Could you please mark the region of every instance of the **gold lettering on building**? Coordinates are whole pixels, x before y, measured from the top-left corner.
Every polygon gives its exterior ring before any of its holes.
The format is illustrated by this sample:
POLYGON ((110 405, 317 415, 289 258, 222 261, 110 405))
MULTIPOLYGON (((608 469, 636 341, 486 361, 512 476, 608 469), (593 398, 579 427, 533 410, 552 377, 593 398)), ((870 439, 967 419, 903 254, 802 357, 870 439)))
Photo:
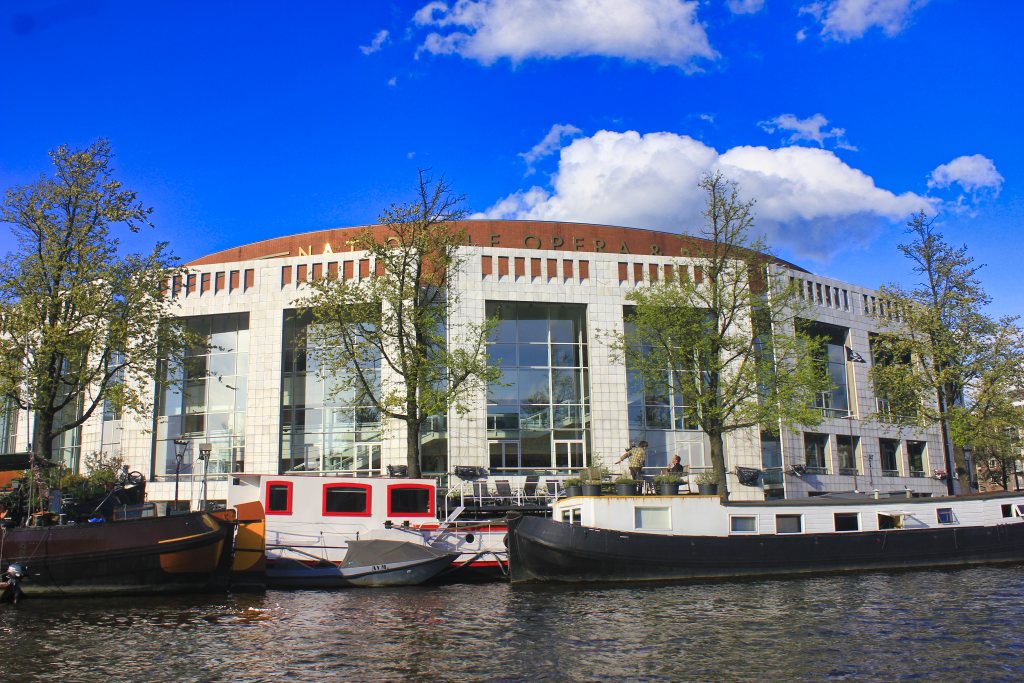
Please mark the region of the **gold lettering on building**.
POLYGON ((627 254, 631 253, 626 243, 627 242, 622 241, 621 244, 619 252, 621 254, 627 254))
POLYGON ((563 246, 564 242, 562 238, 557 236, 553 236, 551 240, 552 249, 559 249, 563 246))
POLYGON ((525 235, 523 243, 525 247, 530 248, 538 249, 542 248, 542 242, 540 238, 535 235, 525 235))
POLYGON ((594 251, 600 253, 604 251, 606 245, 605 241, 599 239, 595 239, 593 245, 594 243, 594 251))

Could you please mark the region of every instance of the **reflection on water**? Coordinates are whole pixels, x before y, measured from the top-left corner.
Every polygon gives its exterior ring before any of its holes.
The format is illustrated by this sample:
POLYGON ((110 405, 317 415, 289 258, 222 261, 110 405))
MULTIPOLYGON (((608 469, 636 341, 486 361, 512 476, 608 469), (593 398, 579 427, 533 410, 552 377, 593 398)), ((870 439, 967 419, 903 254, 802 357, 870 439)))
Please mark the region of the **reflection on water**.
POLYGON ((0 660, 4 681, 266 681, 679 680, 1021 680, 1024 676, 1024 567, 1003 567, 724 583, 644 586, 638 585, 592 587, 461 585, 427 588, 286 592, 252 595, 24 602, 16 607, 0 605, 0 634, 9 651, 0 660))

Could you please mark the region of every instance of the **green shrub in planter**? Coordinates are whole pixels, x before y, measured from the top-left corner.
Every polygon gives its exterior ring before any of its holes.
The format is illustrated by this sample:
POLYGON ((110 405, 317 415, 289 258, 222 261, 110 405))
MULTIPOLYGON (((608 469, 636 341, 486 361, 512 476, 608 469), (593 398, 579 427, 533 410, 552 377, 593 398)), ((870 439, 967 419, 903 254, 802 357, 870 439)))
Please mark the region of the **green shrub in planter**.
POLYGON ((661 473, 654 478, 654 482, 657 487, 659 495, 677 495, 679 492, 679 487, 681 483, 681 477, 676 473, 661 473))
POLYGON ((632 496, 637 494, 637 488, 638 482, 627 476, 620 476, 612 482, 614 483, 616 495, 632 496))

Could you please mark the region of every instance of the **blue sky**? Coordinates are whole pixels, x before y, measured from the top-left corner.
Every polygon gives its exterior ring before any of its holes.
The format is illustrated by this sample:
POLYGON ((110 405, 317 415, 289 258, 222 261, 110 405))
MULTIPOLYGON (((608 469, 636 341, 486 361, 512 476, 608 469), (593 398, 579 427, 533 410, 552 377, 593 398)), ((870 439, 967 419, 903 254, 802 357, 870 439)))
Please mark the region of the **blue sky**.
MULTIPOLYGON (((702 200, 694 185, 702 172, 720 169, 757 201, 758 225, 780 255, 825 275, 872 287, 888 280, 912 284, 908 264, 896 251, 908 213, 927 207, 951 242, 965 242, 980 263, 995 313, 1017 314, 1024 165, 1021 130, 1024 62, 1019 34, 1024 3, 989 0, 470 0, 439 2, 263 2, 141 2, 38 0, 0 4, 0 188, 31 181, 47 168, 46 151, 62 143, 83 147, 101 135, 111 140, 118 177, 154 209, 155 230, 143 240, 166 239, 183 259, 278 235, 371 222, 388 202, 410 198, 418 167, 444 174, 480 216, 587 221, 677 231, 696 228, 702 200)), ((0 251, 12 245, 4 231, 0 251)))

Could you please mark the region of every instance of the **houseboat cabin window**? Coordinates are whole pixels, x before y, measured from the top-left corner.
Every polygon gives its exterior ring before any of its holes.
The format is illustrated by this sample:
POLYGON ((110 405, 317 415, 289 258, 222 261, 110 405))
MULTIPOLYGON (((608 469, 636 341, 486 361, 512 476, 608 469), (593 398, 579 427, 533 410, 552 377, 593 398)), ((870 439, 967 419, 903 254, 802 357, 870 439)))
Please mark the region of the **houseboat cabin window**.
POLYGON ((883 530, 900 529, 904 528, 904 519, 905 515, 901 513, 878 513, 878 526, 879 530, 883 530))
POLYGON ((952 508, 937 508, 937 520, 939 524, 955 524, 956 522, 952 508))
POLYGON ((735 534, 748 533, 757 533, 757 516, 741 516, 735 515, 730 517, 730 532, 735 534))
POLYGON ((561 516, 561 520, 562 522, 574 525, 581 525, 581 508, 571 508, 562 511, 561 516))
POLYGON ((364 484, 328 484, 323 486, 323 516, 371 516, 371 486, 364 484))
POLYGON ((803 529, 802 520, 802 515, 796 514, 778 514, 776 517, 776 534, 797 534, 802 533, 803 529))
POLYGON ((388 486, 388 516, 433 516, 434 487, 428 485, 401 484, 388 486))
POLYGON ((840 532, 859 531, 859 513, 834 513, 834 521, 835 531, 840 532))
POLYGON ((1003 504, 1001 507, 1002 518, 1009 518, 1014 516, 1013 507, 1011 504, 1003 504))
POLYGON ((668 507, 635 507, 635 529, 648 529, 667 530, 671 529, 671 522, 670 511, 668 507))
POLYGON ((1024 516, 1024 504, 1017 504, 1016 506, 1017 516, 1024 516))
POLYGON ((292 513, 292 482, 272 482, 267 482, 266 489, 266 514, 289 515, 292 513))

